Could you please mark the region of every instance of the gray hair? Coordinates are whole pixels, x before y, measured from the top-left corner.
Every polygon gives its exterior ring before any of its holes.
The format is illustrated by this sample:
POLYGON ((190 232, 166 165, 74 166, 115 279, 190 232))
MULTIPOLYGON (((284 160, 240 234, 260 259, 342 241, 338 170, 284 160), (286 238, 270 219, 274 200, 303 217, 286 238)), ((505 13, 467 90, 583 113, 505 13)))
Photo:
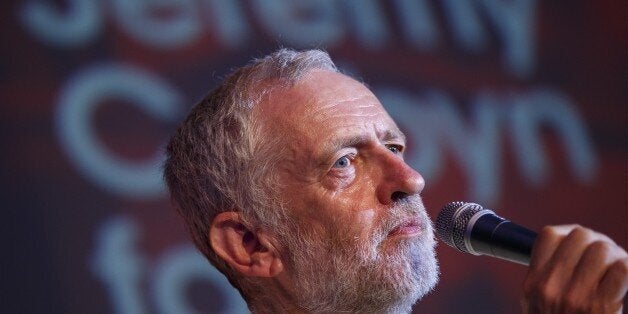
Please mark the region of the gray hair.
POLYGON ((326 51, 312 50, 300 52, 288 49, 281 49, 263 58, 254 60, 248 65, 238 69, 224 79, 222 83, 193 107, 190 113, 171 139, 167 147, 167 159, 164 166, 164 177, 170 192, 172 203, 182 217, 196 246, 217 269, 221 271, 246 299, 246 295, 236 274, 211 248, 208 238, 210 224, 218 213, 229 211, 238 211, 249 226, 273 228, 282 214, 280 209, 271 205, 277 203, 276 183, 272 175, 273 161, 280 153, 278 146, 259 132, 251 116, 252 109, 267 95, 277 88, 287 88, 297 83, 302 76, 314 69, 339 72, 326 51))

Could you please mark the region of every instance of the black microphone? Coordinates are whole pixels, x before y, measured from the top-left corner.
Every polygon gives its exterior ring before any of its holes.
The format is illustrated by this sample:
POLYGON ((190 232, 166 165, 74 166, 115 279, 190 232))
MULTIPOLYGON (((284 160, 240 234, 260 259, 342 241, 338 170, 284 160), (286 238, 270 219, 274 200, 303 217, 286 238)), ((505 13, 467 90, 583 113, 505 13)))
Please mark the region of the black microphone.
POLYGON ((456 202, 451 202, 442 209, 436 220, 435 225, 436 232, 440 240, 460 251, 476 255, 487 255, 529 266, 532 248, 537 236, 536 233, 496 215, 492 210, 485 209, 480 205, 474 203, 456 202))

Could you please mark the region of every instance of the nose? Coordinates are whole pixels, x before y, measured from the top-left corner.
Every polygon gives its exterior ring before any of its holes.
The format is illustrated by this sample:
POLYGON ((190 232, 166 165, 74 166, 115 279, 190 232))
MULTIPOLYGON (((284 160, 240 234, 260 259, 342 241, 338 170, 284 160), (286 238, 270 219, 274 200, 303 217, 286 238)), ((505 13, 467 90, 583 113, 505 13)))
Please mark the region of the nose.
POLYGON ((400 157, 387 152, 383 159, 381 167, 382 175, 377 194, 380 202, 386 205, 402 200, 409 196, 421 193, 425 186, 425 180, 420 174, 411 167, 400 157))

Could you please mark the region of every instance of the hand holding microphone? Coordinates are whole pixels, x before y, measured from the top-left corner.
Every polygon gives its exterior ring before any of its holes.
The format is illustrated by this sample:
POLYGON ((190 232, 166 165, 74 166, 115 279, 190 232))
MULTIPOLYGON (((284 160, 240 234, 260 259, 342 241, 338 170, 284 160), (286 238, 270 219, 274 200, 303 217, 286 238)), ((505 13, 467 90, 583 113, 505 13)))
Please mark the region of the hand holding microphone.
POLYGON ((628 290, 628 254, 607 236, 577 225, 550 226, 545 228, 538 234, 498 216, 493 212, 473 203, 454 202, 445 206, 439 215, 435 224, 438 237, 444 242, 458 250, 476 255, 488 255, 530 266, 524 282, 522 306, 525 313, 621 313, 624 299, 628 290))

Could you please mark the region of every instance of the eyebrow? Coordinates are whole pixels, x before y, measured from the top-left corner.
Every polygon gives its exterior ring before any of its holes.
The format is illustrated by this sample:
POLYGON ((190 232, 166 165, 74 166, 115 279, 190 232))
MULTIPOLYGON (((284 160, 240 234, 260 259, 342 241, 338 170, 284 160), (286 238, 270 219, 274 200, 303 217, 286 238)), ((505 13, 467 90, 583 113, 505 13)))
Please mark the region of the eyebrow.
MULTIPOLYGON (((360 146, 371 140, 371 137, 367 135, 353 135, 355 136, 340 137, 325 143, 316 158, 317 164, 326 164, 333 155, 339 150, 343 148, 360 146)), ((378 132, 378 136, 379 140, 384 142, 393 141, 400 141, 405 145, 406 141, 406 137, 404 133, 397 129, 389 129, 383 132, 378 132)))
POLYGON ((395 140, 403 142, 405 146, 406 141, 406 137, 404 133, 401 130, 397 129, 387 129, 381 137, 382 141, 388 141, 395 140))

